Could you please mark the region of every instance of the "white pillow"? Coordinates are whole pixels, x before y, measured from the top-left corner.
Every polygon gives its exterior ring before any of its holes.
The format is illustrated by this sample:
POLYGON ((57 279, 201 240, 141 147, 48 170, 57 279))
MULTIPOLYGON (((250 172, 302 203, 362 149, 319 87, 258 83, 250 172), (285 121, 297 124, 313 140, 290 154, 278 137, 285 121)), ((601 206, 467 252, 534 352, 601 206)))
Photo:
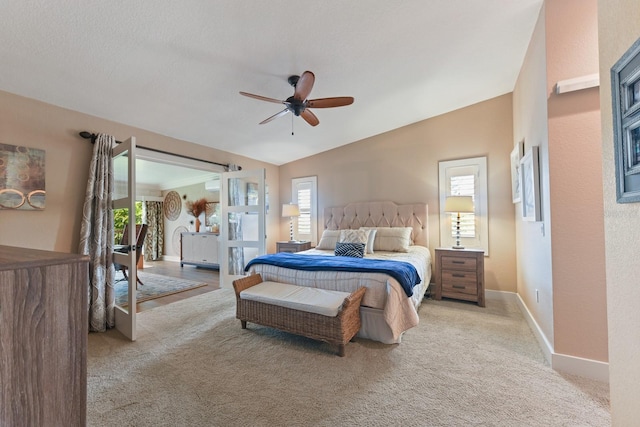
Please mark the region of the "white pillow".
POLYGON ((316 249, 335 250, 336 244, 340 235, 340 230, 331 230, 325 229, 318 244, 316 245, 316 249))
POLYGON ((374 228, 362 227, 361 229, 377 230, 376 231, 374 242, 373 250, 378 251, 403 252, 408 252, 411 241, 411 237, 412 227, 380 227, 374 228))
POLYGON ((364 230, 360 229, 356 230, 349 229, 340 230, 340 236, 337 242, 346 243, 361 243, 365 244, 365 253, 369 253, 367 246, 370 234, 370 230, 364 230))
POLYGON ((372 254, 374 253, 374 242, 377 230, 378 229, 374 228, 369 229, 361 226, 360 230, 366 230, 370 231, 367 243, 365 249, 365 253, 372 254))

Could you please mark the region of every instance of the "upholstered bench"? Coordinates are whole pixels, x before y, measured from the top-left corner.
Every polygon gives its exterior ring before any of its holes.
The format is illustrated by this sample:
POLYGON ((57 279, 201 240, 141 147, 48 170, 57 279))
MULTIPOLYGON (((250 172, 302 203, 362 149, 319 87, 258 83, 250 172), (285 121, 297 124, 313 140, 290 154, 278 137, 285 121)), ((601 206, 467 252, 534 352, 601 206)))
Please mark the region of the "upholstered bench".
POLYGON ((365 291, 364 286, 351 293, 327 290, 309 287, 292 285, 275 282, 263 282, 260 273, 233 281, 237 304, 236 317, 241 320, 242 329, 246 329, 246 323, 250 322, 279 329, 283 331, 326 342, 338 346, 338 355, 344 356, 346 343, 350 341, 360 329, 360 304, 365 291))

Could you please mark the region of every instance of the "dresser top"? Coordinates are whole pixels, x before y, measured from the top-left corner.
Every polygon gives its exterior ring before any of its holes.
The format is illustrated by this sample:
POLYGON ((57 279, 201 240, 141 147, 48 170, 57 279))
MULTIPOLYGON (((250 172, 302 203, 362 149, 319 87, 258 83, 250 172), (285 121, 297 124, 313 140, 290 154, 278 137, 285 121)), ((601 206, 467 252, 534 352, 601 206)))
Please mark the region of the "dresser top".
POLYGON ((43 266, 50 265, 65 264, 77 262, 89 262, 89 257, 85 255, 72 254, 66 253, 40 250, 25 248, 0 245, 0 271, 43 266))

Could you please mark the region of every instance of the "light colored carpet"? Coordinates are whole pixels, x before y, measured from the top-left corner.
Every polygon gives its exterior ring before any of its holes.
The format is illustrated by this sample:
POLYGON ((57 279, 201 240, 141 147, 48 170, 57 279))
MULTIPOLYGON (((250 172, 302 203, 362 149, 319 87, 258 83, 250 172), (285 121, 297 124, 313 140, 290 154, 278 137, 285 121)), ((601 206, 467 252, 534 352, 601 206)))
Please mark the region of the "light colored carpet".
POLYGON ((88 380, 88 425, 96 426, 609 426, 610 420, 607 384, 561 375, 547 366, 532 334, 515 304, 489 300, 485 309, 461 302, 425 300, 420 309, 421 325, 406 332, 400 345, 386 345, 361 339, 347 345, 345 358, 338 357, 329 345, 251 324, 244 331, 235 317, 235 302, 232 290, 221 289, 138 314, 139 341, 131 344, 114 331, 89 335, 88 380))
MULTIPOLYGON (((136 296, 137 302, 141 302, 169 295, 204 286, 207 286, 207 283, 175 278, 172 277, 138 271, 138 276, 144 285, 137 284, 136 296)), ((116 297, 116 304, 122 306, 128 305, 127 301, 128 295, 128 282, 124 280, 115 283, 116 297)), ((122 273, 117 271, 116 280, 123 278, 122 273)))

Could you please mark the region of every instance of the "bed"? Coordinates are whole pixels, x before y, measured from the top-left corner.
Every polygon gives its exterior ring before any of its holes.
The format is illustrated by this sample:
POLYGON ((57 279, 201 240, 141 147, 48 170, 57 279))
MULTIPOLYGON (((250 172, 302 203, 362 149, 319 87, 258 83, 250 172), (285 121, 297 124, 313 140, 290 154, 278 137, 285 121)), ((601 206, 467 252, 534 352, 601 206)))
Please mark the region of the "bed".
POLYGON ((373 253, 366 253, 364 259, 381 259, 393 262, 402 261, 414 267, 418 278, 409 288, 392 275, 384 272, 365 272, 321 270, 317 271, 285 267, 262 262, 260 257, 250 263, 248 272, 261 274, 264 280, 348 292, 352 292, 362 286, 367 288, 360 309, 362 327, 357 336, 389 344, 400 343, 403 333, 419 323, 417 310, 428 288, 431 276, 431 260, 428 245, 428 229, 427 224, 428 208, 426 204, 415 204, 399 205, 389 201, 351 203, 342 207, 325 208, 324 213, 324 232, 316 248, 294 254, 298 259, 334 256, 331 238, 325 236, 338 234, 335 230, 377 230, 376 238, 368 243, 373 245, 373 253), (397 243, 389 244, 385 237, 396 233, 409 235, 408 243, 396 248, 397 243))

